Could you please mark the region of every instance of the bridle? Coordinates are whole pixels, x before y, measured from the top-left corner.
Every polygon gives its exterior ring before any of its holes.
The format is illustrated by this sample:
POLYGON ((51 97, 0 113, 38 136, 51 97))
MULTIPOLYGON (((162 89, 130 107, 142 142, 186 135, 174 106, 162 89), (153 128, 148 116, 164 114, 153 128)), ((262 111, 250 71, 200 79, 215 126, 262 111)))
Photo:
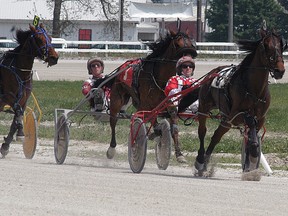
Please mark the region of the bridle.
POLYGON ((176 56, 179 56, 179 53, 186 49, 188 50, 188 52, 192 50, 191 46, 188 45, 191 44, 193 48, 194 46, 195 52, 195 53, 191 54, 195 57, 197 56, 196 49, 196 44, 195 40, 192 39, 187 35, 179 31, 175 36, 171 36, 171 40, 173 41, 173 47, 176 51, 176 56), (177 48, 176 41, 181 37, 183 40, 183 47, 178 48, 178 51, 177 48))
POLYGON ((277 48, 277 42, 275 38, 276 37, 278 41, 280 36, 279 36, 272 32, 268 34, 267 34, 262 40, 260 44, 261 46, 261 52, 262 50, 265 54, 265 62, 267 62, 267 66, 270 74, 274 79, 276 73, 282 73, 276 66, 278 62, 284 62, 283 59, 283 52, 286 48, 287 46, 287 42, 282 38, 281 42, 282 46, 283 47, 277 48), (273 44, 274 52, 271 54, 273 55, 268 55, 265 49, 264 41, 270 37, 271 39, 273 44))
POLYGON ((36 50, 37 54, 37 55, 41 60, 45 60, 46 57, 47 59, 49 52, 48 54, 49 47, 52 47, 51 40, 46 31, 41 27, 36 27, 36 32, 32 34, 31 33, 30 41, 36 50), (41 46, 39 46, 36 39, 37 35, 41 35, 42 33, 45 38, 45 44, 41 46))

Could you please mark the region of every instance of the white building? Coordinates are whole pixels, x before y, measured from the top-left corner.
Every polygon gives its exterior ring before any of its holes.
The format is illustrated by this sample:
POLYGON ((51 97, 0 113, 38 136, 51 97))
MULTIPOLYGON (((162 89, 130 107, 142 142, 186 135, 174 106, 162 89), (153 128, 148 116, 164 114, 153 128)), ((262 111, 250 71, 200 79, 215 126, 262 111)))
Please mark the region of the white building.
MULTIPOLYGON (((106 41, 119 40, 119 22, 108 23, 101 9, 101 4, 97 1, 91 1, 95 4, 90 11, 76 11, 73 1, 64 3, 67 13, 62 12, 62 15, 67 14, 69 20, 73 20, 73 24, 70 29, 61 35, 61 37, 67 40, 79 40, 106 41)), ((38 15, 49 33, 52 33, 52 26, 53 12, 45 0, 0 0, 0 39, 12 39, 15 34, 15 30, 20 28, 24 30, 28 28, 28 25, 32 23, 34 15, 38 15)), ((123 41, 129 41, 148 40, 153 41, 158 38, 162 19, 153 15, 149 16, 147 12, 146 17, 141 17, 125 15, 123 25, 123 41)), ((187 2, 189 7, 191 7, 192 12, 197 7, 193 7, 193 0, 171 0, 176 5, 182 4, 182 8, 187 8, 187 2)), ((152 9, 155 5, 149 0, 133 0, 125 2, 126 13, 130 7, 131 2, 152 4, 152 9)), ((189 19, 191 21, 196 20, 196 16, 194 16, 189 19)), ((170 20, 177 20, 175 16, 171 16, 170 20)), ((166 11, 166 14, 173 14, 173 12, 166 11)), ((168 1, 160 1, 160 3, 166 2, 168 1)), ((115 18, 119 20, 119 16, 115 18)), ((181 16, 180 14, 176 16, 181 16)))

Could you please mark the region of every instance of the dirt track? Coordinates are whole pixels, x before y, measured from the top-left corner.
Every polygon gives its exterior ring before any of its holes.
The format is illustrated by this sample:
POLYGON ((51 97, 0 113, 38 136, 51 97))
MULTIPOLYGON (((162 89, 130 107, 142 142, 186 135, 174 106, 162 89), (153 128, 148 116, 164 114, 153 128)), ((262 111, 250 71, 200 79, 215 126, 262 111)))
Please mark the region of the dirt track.
POLYGON ((0 194, 1 215, 24 216, 38 215, 49 216, 62 215, 60 216, 97 215, 109 216, 118 215, 132 216, 139 215, 221 215, 287 215, 288 185, 288 172, 276 172, 271 176, 263 175, 260 182, 241 181, 241 169, 221 168, 218 164, 213 178, 203 178, 195 177, 191 164, 175 166, 170 166, 164 171, 158 170, 154 161, 147 161, 143 171, 139 174, 132 173, 127 160, 123 159, 123 155, 127 150, 127 146, 118 146, 118 154, 114 160, 107 160, 105 154, 107 145, 82 142, 70 141, 67 158, 63 165, 57 165, 54 160, 53 141, 45 140, 40 140, 35 156, 32 160, 25 159, 21 144, 13 144, 7 157, 0 160, 2 173, 0 177, 2 188, 0 194))
MULTIPOLYGON (((42 63, 35 61, 33 70, 35 70, 34 75, 34 80, 40 79, 41 80, 84 80, 88 78, 87 70, 86 66, 87 60, 62 60, 60 59, 57 65, 50 68, 48 68, 42 63)), ((201 60, 196 60, 195 78, 199 78, 207 73, 212 69, 222 65, 239 64, 239 61, 235 61, 221 60, 223 61, 209 60, 205 61, 201 60)), ((105 75, 113 71, 127 60, 104 60, 105 66, 105 75)), ((281 80, 277 80, 277 82, 281 83, 285 82, 286 84, 288 81, 288 60, 285 63, 286 68, 286 72, 281 80)), ((271 79, 272 83, 276 82, 271 79)))
MULTIPOLYGON (((0 160, 1 166, 1 171, 0 179, 2 186, 0 193, 0 215, 22 216, 41 215, 62 216, 97 215, 106 216, 123 215, 127 216, 154 215, 170 215, 174 216, 183 215, 231 215, 235 216, 239 215, 287 215, 288 208, 287 204, 288 196, 288 172, 274 170, 273 176, 267 176, 264 171, 260 182, 241 181, 241 170, 237 168, 220 168, 220 165, 216 165, 216 171, 214 177, 208 178, 195 177, 192 164, 174 166, 170 166, 164 171, 158 170, 154 160, 146 162, 144 170, 139 174, 134 174, 130 169, 127 158, 127 146, 118 146, 116 158, 112 160, 106 159, 105 153, 108 145, 98 144, 71 140, 69 144, 68 155, 63 165, 57 165, 54 158, 53 145, 53 140, 44 140, 40 138, 34 158, 30 160, 24 158, 22 145, 13 143, 7 158, 0 160)), ((37 62, 34 67, 40 80, 64 79, 71 80, 83 80, 87 78, 85 65, 86 61, 60 61, 58 65, 48 69, 37 62)), ((196 66, 199 73, 224 62, 217 62, 212 67, 204 62, 196 66)), ((122 62, 107 62, 106 71, 110 71, 119 66, 122 62)), ((287 74, 283 80, 287 79, 287 74)))

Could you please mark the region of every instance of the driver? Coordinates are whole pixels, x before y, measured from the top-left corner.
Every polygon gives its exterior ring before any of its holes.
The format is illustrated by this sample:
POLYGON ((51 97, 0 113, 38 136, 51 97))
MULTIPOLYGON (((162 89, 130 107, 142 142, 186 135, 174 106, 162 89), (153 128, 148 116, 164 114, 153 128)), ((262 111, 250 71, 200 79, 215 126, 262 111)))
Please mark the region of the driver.
MULTIPOLYGON (((97 88, 104 79, 106 77, 103 75, 104 69, 104 62, 100 59, 96 58, 92 58, 87 61, 87 64, 88 74, 93 76, 83 82, 82 87, 82 92, 85 96, 89 93, 92 88, 97 88)), ((97 90, 95 97, 90 99, 89 102, 91 110, 92 111, 102 111, 105 107, 105 106, 109 107, 110 95, 110 88, 103 86, 102 88, 97 90)))
MULTIPOLYGON (((176 66, 177 75, 170 78, 167 83, 164 91, 166 96, 170 96, 175 94, 193 85, 197 80, 193 78, 195 66, 195 60, 190 56, 183 56, 177 61, 176 66)), ((175 155, 178 162, 183 163, 187 162, 182 153, 181 148, 178 137, 178 132, 179 134, 177 123, 178 125, 178 117, 177 115, 178 111, 178 107, 180 100, 176 97, 171 96, 172 104, 166 108, 170 116, 170 121, 172 137, 174 141, 175 145, 175 155)), ((192 106, 194 110, 193 112, 197 112, 198 108, 198 92, 195 91, 195 97, 192 106)))

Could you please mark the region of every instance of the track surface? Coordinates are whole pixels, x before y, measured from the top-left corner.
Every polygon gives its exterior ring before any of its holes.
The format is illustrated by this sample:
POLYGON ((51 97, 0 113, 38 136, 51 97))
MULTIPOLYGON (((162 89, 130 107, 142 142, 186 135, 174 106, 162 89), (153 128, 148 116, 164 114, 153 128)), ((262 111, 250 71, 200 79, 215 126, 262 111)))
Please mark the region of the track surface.
MULTIPOLYGON (((87 60, 62 60, 60 59, 57 65, 50 68, 48 68, 43 64, 36 60, 34 64, 34 68, 33 69, 37 72, 34 72, 34 80, 40 79, 41 80, 84 80, 88 78, 87 70, 86 66, 87 60)), ((199 78, 207 73, 212 69, 224 65, 239 64, 240 61, 221 61, 209 60, 205 61, 201 60, 196 60, 195 78, 199 78)), ((107 74, 113 71, 127 60, 104 60, 105 66, 104 74, 107 74)), ((280 83, 286 82, 287 84, 288 80, 288 61, 285 61, 286 68, 286 72, 281 80, 276 81, 280 83)), ((273 82, 275 80, 270 80, 273 82)))
MULTIPOLYGON (((288 197, 288 172, 280 171, 275 171, 272 176, 263 175, 261 181, 257 182, 249 181, 241 181, 241 170, 229 168, 222 169, 218 165, 214 177, 208 178, 194 177, 193 164, 174 166, 170 166, 164 171, 158 170, 155 161, 148 161, 143 171, 139 174, 133 174, 129 167, 127 156, 118 159, 119 153, 114 160, 106 159, 105 152, 108 145, 70 140, 67 158, 63 165, 57 165, 54 160, 53 141, 40 139, 37 148, 34 158, 30 160, 25 159, 21 144, 12 144, 10 152, 6 158, 0 160, 1 166, 0 215, 23 216, 39 215, 64 216, 95 215, 111 216, 118 215, 133 216, 170 215, 174 216, 183 215, 225 215, 229 216, 256 215, 287 215, 288 207, 287 203, 288 197)), ((58 65, 48 69, 40 63, 35 62, 34 72, 34 79, 47 80, 83 80, 87 78, 86 60, 60 60, 58 65)), ((206 61, 197 61, 195 75, 199 77, 219 65, 226 65, 232 62, 206 61)), ((106 61, 106 73, 112 71, 125 61, 106 61)), ((127 146, 117 146, 118 151, 127 152, 127 146)), ((287 72, 281 82, 287 82, 287 72)))
MULTIPOLYGON (((223 169, 217 168, 214 177, 208 178, 195 177, 191 164, 184 166, 170 166, 164 171, 158 170, 155 161, 148 161, 143 171, 139 174, 133 174, 129 167, 128 160, 118 159, 110 160, 106 159, 105 152, 107 145, 75 141, 71 140, 67 157, 64 165, 57 165, 54 160, 53 147, 53 142, 48 140, 40 140, 35 156, 32 160, 25 159, 23 153, 21 145, 13 144, 10 152, 6 158, 0 160, 1 166, 1 172, 0 179, 2 187, 0 194, 1 215, 24 216, 38 215, 51 216, 59 215, 63 216, 96 215, 110 216, 119 215, 128 216, 175 215, 225 215, 229 216, 256 215, 287 215, 288 186, 288 173, 281 171, 269 176, 263 175, 260 182, 241 181, 241 170, 229 168, 223 169)), ((118 150, 127 151, 127 146, 118 146, 118 150)))

